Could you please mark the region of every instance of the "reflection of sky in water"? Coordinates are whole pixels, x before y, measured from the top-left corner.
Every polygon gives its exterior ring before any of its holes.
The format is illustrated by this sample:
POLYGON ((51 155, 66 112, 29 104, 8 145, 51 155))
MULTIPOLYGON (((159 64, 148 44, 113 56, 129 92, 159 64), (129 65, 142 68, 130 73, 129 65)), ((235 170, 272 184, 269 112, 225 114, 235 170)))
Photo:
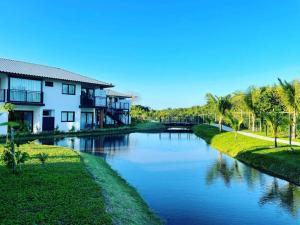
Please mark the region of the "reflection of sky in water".
POLYGON ((262 173, 212 149, 202 140, 189 133, 173 133, 153 134, 135 133, 128 135, 121 135, 94 137, 67 138, 59 140, 47 140, 52 144, 69 147, 99 155, 105 158, 110 165, 116 170, 130 183, 135 186, 154 211, 173 225, 180 224, 263 224, 300 224, 299 216, 300 192, 298 187, 287 182, 262 173))

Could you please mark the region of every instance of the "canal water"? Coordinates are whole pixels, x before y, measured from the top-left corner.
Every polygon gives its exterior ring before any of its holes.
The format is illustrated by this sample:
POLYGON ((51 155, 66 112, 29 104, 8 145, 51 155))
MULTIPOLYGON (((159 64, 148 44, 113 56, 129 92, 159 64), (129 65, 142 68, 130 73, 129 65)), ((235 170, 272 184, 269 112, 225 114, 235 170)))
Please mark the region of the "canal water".
POLYGON ((278 225, 300 224, 299 210, 300 206, 300 188, 285 181, 265 174, 219 152, 208 145, 201 139, 190 133, 133 133, 124 135, 54 139, 41 140, 42 143, 69 147, 103 157, 118 173, 137 189, 144 199, 153 210, 170 225, 186 224, 191 225, 219 225, 278 225))

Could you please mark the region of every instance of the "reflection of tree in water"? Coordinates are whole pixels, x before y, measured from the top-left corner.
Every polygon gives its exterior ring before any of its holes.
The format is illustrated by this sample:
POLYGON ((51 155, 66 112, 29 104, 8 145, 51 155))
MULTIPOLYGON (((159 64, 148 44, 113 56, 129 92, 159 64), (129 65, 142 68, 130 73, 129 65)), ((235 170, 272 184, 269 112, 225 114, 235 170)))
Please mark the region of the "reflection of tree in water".
POLYGON ((300 192, 299 187, 290 183, 287 183, 281 186, 278 183, 277 179, 275 177, 272 183, 268 188, 260 199, 259 203, 260 205, 264 205, 268 203, 276 203, 282 208, 286 210, 292 214, 293 216, 297 216, 300 204, 300 192))
POLYGON ((235 160, 231 165, 223 158, 222 153, 219 153, 219 155, 217 159, 209 169, 207 172, 206 179, 207 184, 212 184, 217 178, 221 178, 227 186, 229 186, 231 182, 232 179, 235 179, 240 180, 242 177, 238 162, 235 160))

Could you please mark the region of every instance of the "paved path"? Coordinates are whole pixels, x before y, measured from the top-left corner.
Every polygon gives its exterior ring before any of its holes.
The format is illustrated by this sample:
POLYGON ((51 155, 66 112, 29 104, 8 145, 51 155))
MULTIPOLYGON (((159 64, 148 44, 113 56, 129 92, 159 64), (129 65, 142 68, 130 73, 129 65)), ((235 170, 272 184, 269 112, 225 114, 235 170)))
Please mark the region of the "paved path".
MULTIPOLYGON (((274 140, 274 138, 263 136, 247 132, 239 131, 237 132, 240 134, 246 136, 255 138, 273 142, 274 140)), ((287 140, 277 139, 277 141, 278 143, 289 144, 289 141, 287 140)), ((223 130, 228 131, 233 131, 232 128, 223 125, 223 130)), ((292 141, 292 145, 296 146, 300 146, 300 142, 296 142, 292 141)), ((218 127, 218 124, 214 124, 212 125, 218 127)))

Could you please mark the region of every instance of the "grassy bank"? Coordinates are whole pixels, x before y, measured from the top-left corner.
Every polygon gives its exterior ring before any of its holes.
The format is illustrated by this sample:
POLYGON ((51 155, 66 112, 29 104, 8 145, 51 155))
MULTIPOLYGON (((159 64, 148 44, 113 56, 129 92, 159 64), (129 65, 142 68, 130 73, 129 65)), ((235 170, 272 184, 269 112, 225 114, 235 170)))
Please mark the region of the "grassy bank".
MULTIPOLYGON (((159 219, 151 212, 146 204, 134 188, 133 188, 114 171, 110 167, 105 161, 92 155, 84 154, 80 157, 77 153, 70 149, 52 146, 29 144, 20 146, 20 148, 30 154, 30 160, 26 162, 20 174, 14 176, 0 161, 0 224, 68 224, 72 225, 91 224, 119 224, 126 225, 161 224, 159 219), (42 165, 35 155, 46 152, 49 156, 45 165, 42 165)), ((0 156, 3 150, 1 145, 0 150, 0 156)))
MULTIPOLYGON (((83 130, 72 132, 42 132, 37 134, 21 133, 16 133, 15 135, 15 139, 19 141, 26 140, 26 141, 38 139, 36 138, 56 138, 78 136, 104 135, 115 134, 123 134, 135 132, 158 132, 165 131, 166 127, 162 124, 157 122, 141 122, 139 123, 138 123, 126 126, 122 126, 106 128, 90 130, 83 130)), ((6 137, 4 136, 0 136, 0 142, 5 142, 6 137)))
MULTIPOLYGON (((81 160, 80 156, 73 151, 68 149, 51 146, 31 145, 21 145, 22 149, 30 154, 30 159, 23 167, 22 174, 14 175, 0 162, 0 224, 9 224, 13 225, 20 224, 92 224, 112 224, 111 216, 106 212, 105 203, 101 189, 87 171, 84 164, 81 160), (35 156, 35 155, 42 152, 50 155, 44 167, 35 156)), ((1 155, 3 150, 1 146, 0 153, 1 155)))
POLYGON ((219 150, 252 166, 274 175, 284 178, 296 184, 300 185, 300 147, 294 147, 294 151, 291 151, 289 146, 279 145, 279 148, 273 148, 273 142, 253 138, 238 134, 236 140, 233 132, 219 132, 218 128, 202 124, 193 128, 196 135, 202 138, 214 148, 219 150))
POLYGON ((113 170, 111 168, 104 160, 100 158, 86 153, 82 153, 81 155, 87 167, 90 172, 94 177, 97 183, 101 186, 108 206, 108 210, 112 217, 114 224, 135 225, 152 225, 161 224, 160 219, 154 215, 147 205, 140 196, 136 190, 132 187, 113 170))

